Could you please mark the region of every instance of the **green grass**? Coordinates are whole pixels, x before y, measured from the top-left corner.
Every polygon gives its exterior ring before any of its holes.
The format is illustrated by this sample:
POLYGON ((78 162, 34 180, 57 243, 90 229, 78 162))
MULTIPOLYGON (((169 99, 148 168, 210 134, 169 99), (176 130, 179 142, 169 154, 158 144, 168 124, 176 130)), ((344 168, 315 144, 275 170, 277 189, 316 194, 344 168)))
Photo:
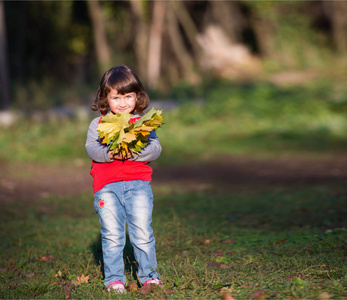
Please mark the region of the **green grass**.
MULTIPOLYGON (((243 84, 236 84, 225 82, 192 89, 188 87, 173 92, 171 96, 177 98, 180 104, 178 108, 163 113, 165 125, 157 131, 163 146, 163 154, 158 163, 184 162, 194 160, 209 160, 222 155, 250 155, 254 157, 307 156, 326 156, 343 155, 347 148, 347 89, 343 86, 336 86, 326 81, 318 81, 306 86, 280 87, 265 83, 243 84), (191 100, 197 97, 202 98, 204 103, 200 106, 191 100)), ((0 160, 24 161, 61 162, 66 160, 80 162, 79 160, 88 161, 84 148, 88 125, 91 120, 63 119, 40 123, 19 119, 15 126, 0 131, 0 160)))
POLYGON ((176 161, 180 159, 209 159, 223 154, 244 155, 251 155, 255 157, 263 157, 292 156, 298 155, 305 156, 340 155, 346 152, 347 146, 347 117, 347 91, 342 88, 334 88, 324 83, 317 83, 311 86, 301 87, 279 87, 268 84, 252 84, 244 85, 220 84, 202 91, 200 97, 205 98, 205 105, 198 106, 187 100, 181 107, 164 115, 167 125, 158 131, 160 139, 165 146, 164 151, 167 160, 176 161))
MULTIPOLYGON (((72 197, 52 197, 31 203, 17 201, 2 204, 1 235, 2 254, 0 260, 0 297, 5 299, 20 298, 60 299, 64 298, 81 299, 91 298, 96 299, 112 298, 135 299, 222 299, 221 288, 227 287, 236 299, 256 298, 256 290, 259 297, 279 299, 314 299, 327 292, 333 300, 347 298, 346 231, 346 195, 342 186, 308 187, 304 189, 276 189, 256 191, 245 193, 222 193, 215 190, 195 192, 163 192, 163 188, 154 186, 155 202, 153 222, 158 260, 158 268, 165 285, 162 290, 146 291, 134 291, 122 296, 107 293, 103 288, 102 279, 99 225, 92 203, 92 195, 83 195, 72 197), (88 283, 78 283, 78 276, 89 276, 88 283)), ((128 266, 127 278, 130 283, 136 282, 128 266)), ((126 253, 132 263, 133 258, 128 246, 126 253)))

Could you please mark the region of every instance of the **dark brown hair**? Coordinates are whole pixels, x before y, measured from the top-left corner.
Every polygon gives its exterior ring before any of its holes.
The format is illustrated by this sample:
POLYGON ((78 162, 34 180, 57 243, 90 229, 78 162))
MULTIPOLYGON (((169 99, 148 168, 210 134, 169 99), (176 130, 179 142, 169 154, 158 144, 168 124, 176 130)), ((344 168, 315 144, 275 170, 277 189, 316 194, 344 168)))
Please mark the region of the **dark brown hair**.
POLYGON ((137 97, 136 105, 134 111, 138 113, 142 113, 144 109, 146 109, 150 102, 149 97, 146 92, 141 82, 137 76, 129 67, 125 65, 116 66, 106 71, 101 80, 97 92, 96 98, 93 105, 92 104, 91 109, 95 111, 100 110, 100 113, 103 115, 107 114, 109 110, 107 96, 111 89, 111 88, 116 89, 118 93, 123 95, 127 93, 135 92, 137 97))

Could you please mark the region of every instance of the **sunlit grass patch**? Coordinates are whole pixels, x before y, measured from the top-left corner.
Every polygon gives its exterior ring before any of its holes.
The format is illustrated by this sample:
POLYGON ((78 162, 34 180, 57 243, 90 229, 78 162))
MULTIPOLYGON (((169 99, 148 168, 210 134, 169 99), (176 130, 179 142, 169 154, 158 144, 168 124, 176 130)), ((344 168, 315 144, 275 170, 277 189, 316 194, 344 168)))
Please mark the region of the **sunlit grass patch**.
POLYGON ((347 122, 345 115, 347 111, 347 97, 342 95, 337 102, 332 88, 316 86, 310 87, 293 87, 281 88, 267 84, 253 85, 226 85, 205 91, 205 105, 198 105, 188 102, 165 115, 167 124, 158 133, 160 139, 165 146, 163 156, 164 161, 180 160, 209 159, 222 154, 249 155, 261 157, 268 156, 291 155, 325 155, 340 154, 344 153, 347 146, 346 142, 347 122))

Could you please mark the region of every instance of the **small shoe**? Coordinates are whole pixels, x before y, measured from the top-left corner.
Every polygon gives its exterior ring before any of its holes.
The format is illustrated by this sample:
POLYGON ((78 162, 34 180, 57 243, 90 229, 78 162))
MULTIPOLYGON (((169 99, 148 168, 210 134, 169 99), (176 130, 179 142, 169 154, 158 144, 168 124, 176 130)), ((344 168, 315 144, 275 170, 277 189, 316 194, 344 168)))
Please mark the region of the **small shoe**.
POLYGON ((146 281, 145 281, 143 285, 145 286, 149 284, 155 284, 161 286, 163 286, 163 282, 158 278, 152 278, 154 279, 149 279, 146 281))
POLYGON ((114 281, 112 282, 108 285, 107 290, 109 292, 113 291, 119 293, 126 293, 125 287, 122 281, 114 281))

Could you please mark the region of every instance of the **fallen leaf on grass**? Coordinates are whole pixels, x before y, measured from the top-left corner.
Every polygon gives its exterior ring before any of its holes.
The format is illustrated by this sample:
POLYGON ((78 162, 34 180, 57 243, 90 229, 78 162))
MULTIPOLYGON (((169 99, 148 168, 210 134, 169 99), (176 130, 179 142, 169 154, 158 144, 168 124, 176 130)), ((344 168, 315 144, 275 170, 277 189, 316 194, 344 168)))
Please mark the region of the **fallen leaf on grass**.
POLYGON ((256 290, 253 294, 250 295, 251 298, 260 299, 267 299, 265 298, 269 297, 269 295, 265 293, 263 289, 258 289, 260 290, 256 290))
POLYGON ((149 285, 143 286, 139 289, 138 290, 137 292, 142 295, 146 296, 150 294, 152 291, 156 290, 156 286, 152 284, 147 284, 149 285))
POLYGON ((59 278, 63 276, 63 274, 59 269, 57 273, 58 274, 53 275, 56 277, 60 277, 59 278))
POLYGON ((236 300, 236 298, 234 298, 231 294, 227 292, 223 292, 222 297, 223 300, 236 300))
POLYGON ((277 245, 285 243, 287 240, 288 239, 281 239, 281 240, 276 242, 275 244, 277 245))
POLYGON ((43 256, 38 258, 39 262, 40 261, 48 262, 54 260, 54 257, 50 255, 46 256, 43 256))
POLYGON ((236 298, 234 298, 231 294, 233 290, 233 286, 231 284, 230 288, 224 287, 222 288, 220 292, 222 295, 222 299, 225 300, 236 300, 236 298))
POLYGON ((89 279, 89 276, 85 276, 83 273, 81 276, 77 276, 77 281, 80 283, 88 283, 89 279))
POLYGON ((73 279, 71 282, 72 284, 77 285, 85 283, 88 283, 89 279, 89 276, 86 276, 83 274, 79 276, 77 276, 77 279, 73 279))
POLYGON ((127 285, 127 290, 131 292, 136 291, 138 290, 138 286, 136 282, 132 282, 127 285))
POLYGON ((329 300, 333 295, 326 292, 322 292, 322 293, 318 295, 318 298, 321 300, 329 300))
POLYGON ((211 240, 212 239, 205 239, 204 242, 205 246, 206 245, 210 244, 211 240))
POLYGON ((64 287, 65 299, 69 299, 71 295, 70 293, 71 285, 72 284, 66 284, 64 287))
POLYGON ((219 269, 227 269, 231 268, 231 266, 226 264, 222 264, 216 267, 219 269))

